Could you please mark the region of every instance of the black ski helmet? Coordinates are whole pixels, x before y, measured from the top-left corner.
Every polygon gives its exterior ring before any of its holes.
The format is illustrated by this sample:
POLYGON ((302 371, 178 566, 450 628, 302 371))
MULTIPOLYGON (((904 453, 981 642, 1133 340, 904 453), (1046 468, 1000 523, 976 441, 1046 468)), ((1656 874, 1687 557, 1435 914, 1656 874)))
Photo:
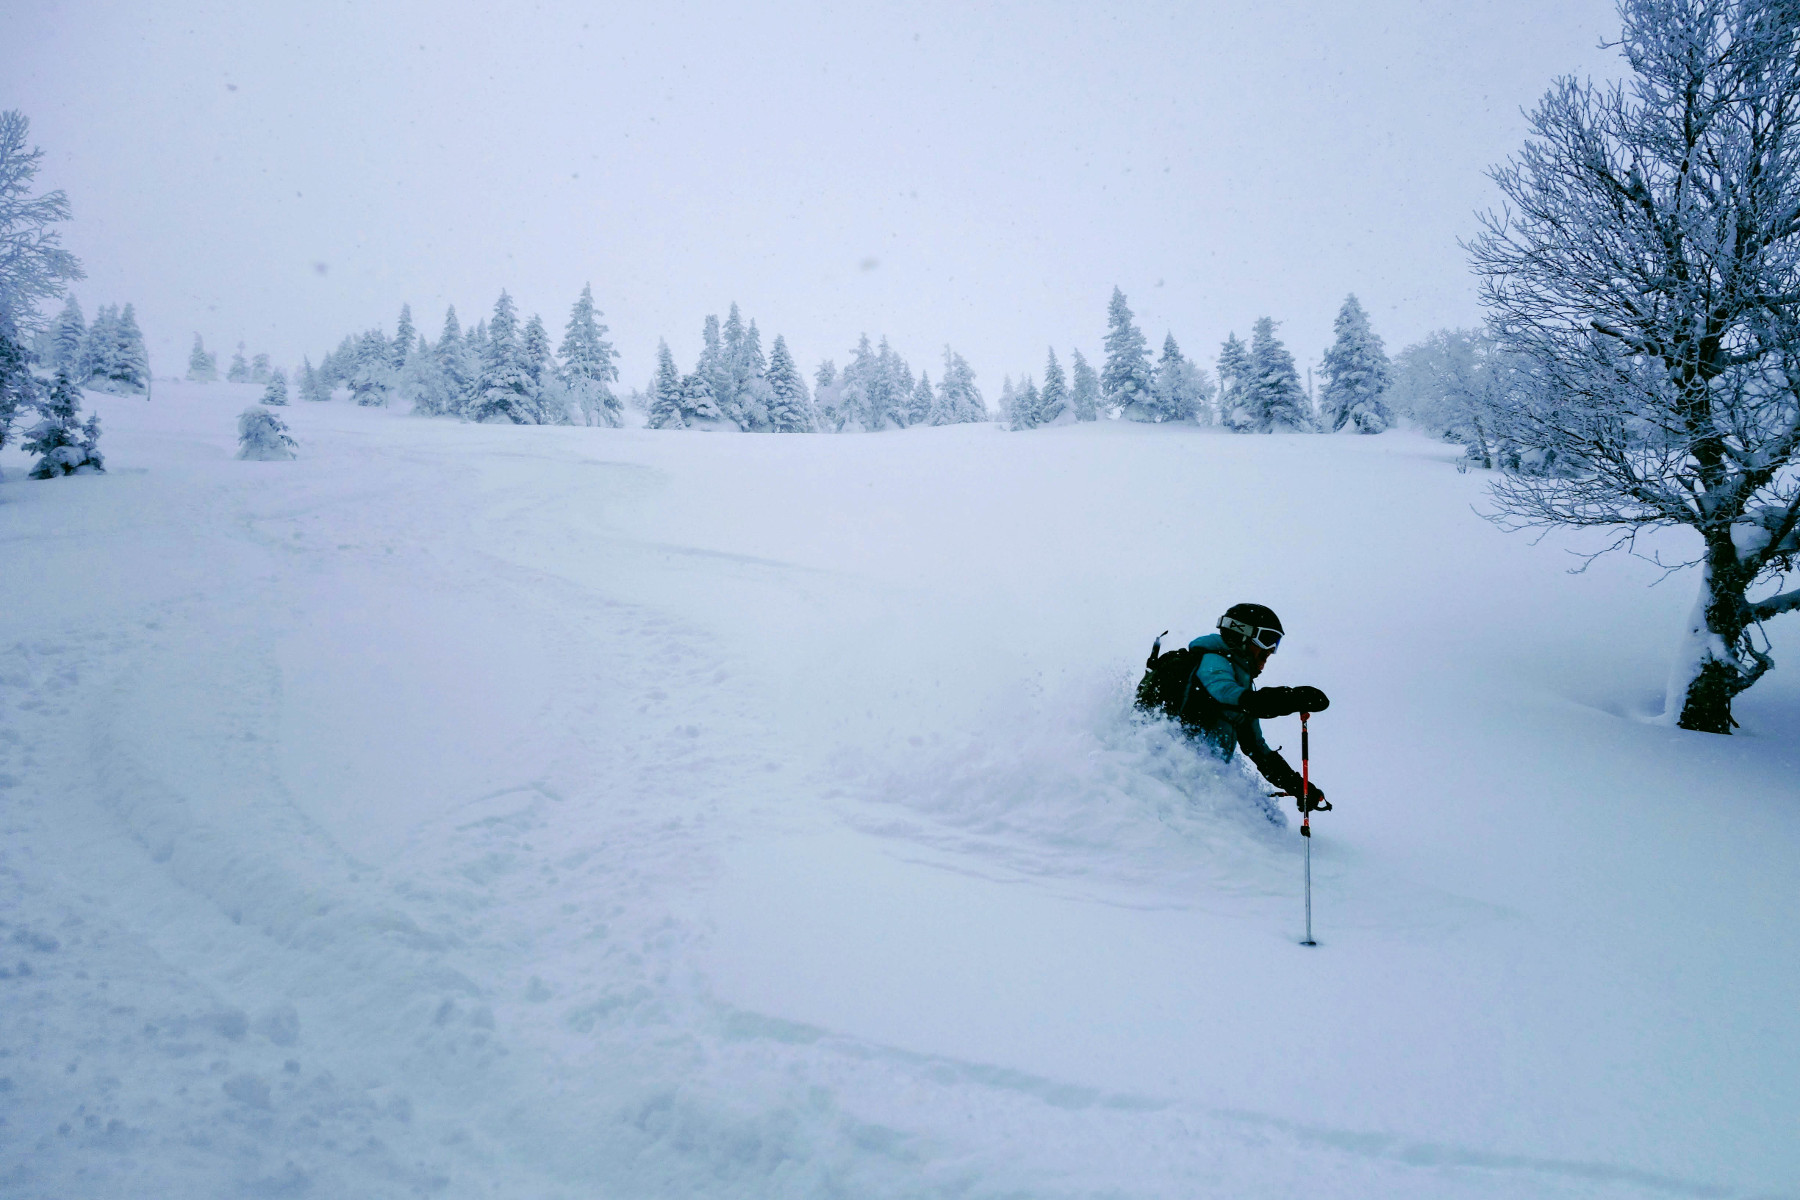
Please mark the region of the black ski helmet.
POLYGON ((1218 628, 1228 650, 1239 654, 1253 646, 1271 652, 1276 648, 1284 632, 1278 616, 1268 606, 1252 603, 1239 603, 1230 607, 1219 619, 1218 628))

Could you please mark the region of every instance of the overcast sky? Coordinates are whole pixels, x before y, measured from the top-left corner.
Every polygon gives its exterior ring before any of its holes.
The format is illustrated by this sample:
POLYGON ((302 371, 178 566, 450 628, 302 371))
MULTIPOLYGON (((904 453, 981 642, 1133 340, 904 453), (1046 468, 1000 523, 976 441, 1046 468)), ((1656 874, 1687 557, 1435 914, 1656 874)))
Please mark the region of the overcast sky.
POLYGON ((620 351, 627 385, 648 379, 659 335, 691 366, 703 316, 736 300, 770 340, 784 332, 805 370, 880 333, 935 378, 946 341, 968 356, 991 403, 1003 373, 1041 372, 1047 344, 1098 358, 1110 288, 1122 286, 1154 347, 1167 331, 1210 369, 1224 336, 1270 314, 1302 365, 1317 361, 1345 293, 1357 293, 1392 351, 1437 326, 1477 323, 1474 290, 1457 242, 1496 196, 1483 171, 1522 143, 1526 108, 1559 73, 1617 75, 1612 4, 1598 0, 1319 3, 935 5, 587 4, 72 2, 7 0, 0 43, 0 108, 22 108, 46 154, 41 183, 68 191, 75 215, 64 236, 90 274, 75 290, 90 318, 98 303, 135 301, 158 375, 180 373, 195 330, 217 351, 242 340, 287 366, 375 323, 391 333, 402 300, 434 338, 448 303, 471 325, 505 288, 559 338, 571 303, 589 281, 620 351))

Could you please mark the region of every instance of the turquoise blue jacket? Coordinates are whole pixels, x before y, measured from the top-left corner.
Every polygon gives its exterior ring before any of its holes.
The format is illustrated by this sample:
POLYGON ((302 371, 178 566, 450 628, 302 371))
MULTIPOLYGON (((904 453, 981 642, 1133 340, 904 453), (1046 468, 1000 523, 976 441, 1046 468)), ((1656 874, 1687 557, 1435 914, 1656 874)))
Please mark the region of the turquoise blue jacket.
POLYGON ((1220 634, 1214 633, 1194 639, 1188 646, 1203 653, 1191 684, 1203 689, 1212 702, 1208 704, 1205 697, 1200 697, 1195 724, 1199 733, 1222 758, 1229 759, 1240 746, 1260 767, 1264 756, 1272 754, 1260 729, 1260 721, 1243 712, 1243 698, 1254 689, 1253 675, 1230 655, 1220 634))

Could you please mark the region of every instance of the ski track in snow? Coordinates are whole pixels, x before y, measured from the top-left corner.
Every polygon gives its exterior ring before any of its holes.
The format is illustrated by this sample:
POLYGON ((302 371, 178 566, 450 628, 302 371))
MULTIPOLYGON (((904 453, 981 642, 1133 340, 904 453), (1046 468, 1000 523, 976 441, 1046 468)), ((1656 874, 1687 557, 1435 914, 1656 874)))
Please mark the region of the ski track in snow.
MULTIPOLYGON (((866 599, 883 585, 749 547, 741 554, 624 527, 670 486, 666 467, 592 457, 592 431, 476 430, 340 409, 303 410, 302 453, 331 466, 239 483, 210 439, 227 405, 170 387, 173 418, 103 399, 115 464, 163 456, 148 475, 77 481, 26 513, 13 463, 0 511, 14 562, 31 541, 56 588, 72 587, 88 544, 120 557, 77 601, 30 606, 0 665, 0 1191, 10 1197, 357 1195, 1727 1197, 1754 1194, 1701 1178, 1574 1156, 1516 1154, 1197 1100, 1191 1090, 1109 1087, 745 1007, 721 964, 734 904, 784 903, 754 881, 791 863, 769 840, 821 838, 846 871, 960 879, 1015 896, 1021 911, 1196 915, 1287 936, 1295 897, 1292 831, 1252 780, 1200 758, 1162 726, 1129 720, 1118 679, 1063 680, 956 733, 926 726, 893 747, 825 746, 781 724, 786 683, 769 673, 767 652, 670 597, 735 579, 752 595, 794 587, 811 607, 866 599)), ((1459 930, 1515 927, 1516 912, 1394 875, 1357 893, 1345 877, 1388 868, 1322 837, 1316 866, 1321 889, 1345 894, 1332 928, 1434 947, 1459 930)))

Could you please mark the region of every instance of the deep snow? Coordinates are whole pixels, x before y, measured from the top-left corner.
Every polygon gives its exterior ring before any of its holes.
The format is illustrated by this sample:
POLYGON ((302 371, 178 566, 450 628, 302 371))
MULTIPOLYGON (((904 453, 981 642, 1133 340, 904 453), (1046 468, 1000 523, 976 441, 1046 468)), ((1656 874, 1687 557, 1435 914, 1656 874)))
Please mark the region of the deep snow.
MULTIPOLYGON (((1620 555, 1571 576, 1573 539, 1510 536, 1479 520, 1483 478, 1452 469, 1453 450, 1414 436, 1254 437, 1108 424, 1009 434, 987 425, 867 436, 776 437, 460 425, 334 403, 288 407, 297 461, 238 462, 234 418, 257 388, 158 383, 154 401, 97 396, 108 475, 32 483, 15 451, 0 453, 0 815, 0 1195, 26 1197, 347 1195, 1800 1196, 1800 945, 1788 913, 1799 877, 1800 638, 1774 625, 1779 669, 1739 704, 1740 736, 1714 739, 1653 723, 1693 583, 1620 555), (1291 631, 1264 682, 1318 684, 1334 701, 1313 723, 1314 770, 1338 808, 1317 823, 1316 950, 1300 949, 1299 839, 1248 778, 1127 717, 1127 698, 1153 634, 1193 637, 1238 599, 1271 603, 1291 631)), ((1271 743, 1298 743, 1293 719, 1268 723, 1271 743)))

